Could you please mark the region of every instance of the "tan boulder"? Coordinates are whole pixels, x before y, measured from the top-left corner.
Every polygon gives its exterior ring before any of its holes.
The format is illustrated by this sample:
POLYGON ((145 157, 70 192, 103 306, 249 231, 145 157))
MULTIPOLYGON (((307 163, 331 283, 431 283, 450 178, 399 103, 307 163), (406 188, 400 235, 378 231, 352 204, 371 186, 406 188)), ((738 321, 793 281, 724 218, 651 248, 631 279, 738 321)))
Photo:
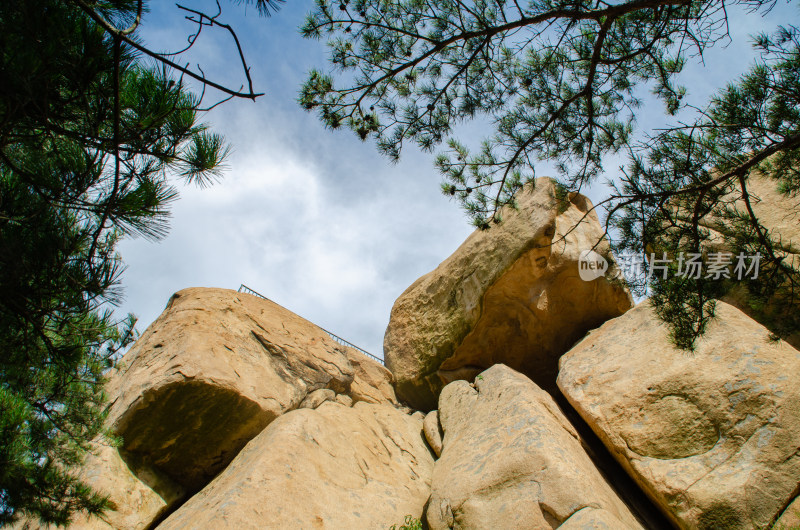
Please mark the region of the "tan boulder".
POLYGON ((330 529, 351 528, 384 530, 409 514, 420 517, 429 494, 433 459, 422 437, 422 419, 410 416, 391 406, 358 402, 349 408, 329 400, 315 409, 298 409, 285 414, 273 422, 244 448, 223 472, 160 525, 158 529, 260 529, 265 528, 330 529))
MULTIPOLYGON (((793 256, 793 262, 797 265, 797 257, 800 253, 800 210, 798 210, 798 197, 792 197, 778 192, 778 181, 769 178, 759 173, 754 173, 747 179, 747 187, 753 210, 760 222, 771 232, 780 245, 782 249, 793 256)), ((746 208, 745 204, 738 204, 737 209, 743 213, 746 208)))
POLYGON ((310 408, 315 409, 325 401, 329 401, 336 400, 337 394, 332 390, 326 388, 324 389, 318 389, 313 391, 306 396, 300 404, 298 408, 310 408))
POLYGON ((783 342, 769 342, 767 330, 737 309, 723 302, 717 303, 717 314, 692 354, 670 344, 667 326, 656 317, 647 301, 592 332, 561 358, 558 384, 563 393, 626 470, 674 523, 682 528, 767 528, 797 493, 800 482, 800 352, 783 342))
POLYGON ((324 388, 345 394, 354 380, 354 371, 345 349, 318 327, 273 302, 252 295, 224 289, 192 288, 174 294, 161 316, 147 329, 121 361, 121 367, 108 384, 108 392, 112 399, 110 418, 113 428, 123 439, 122 450, 148 462, 191 492, 200 489, 228 463, 243 446, 277 416, 298 406, 309 392, 324 388))
POLYGON ((435 455, 437 458, 441 456, 442 446, 442 432, 438 417, 438 412, 435 410, 428 413, 425 417, 423 423, 423 431, 426 439, 429 445, 433 450, 435 455))
POLYGON ((589 506, 580 509, 573 514, 568 519, 558 526, 558 530, 616 530, 622 528, 622 526, 617 518, 611 513, 605 510, 589 506))
POLYGON ((92 485, 109 494, 116 507, 102 518, 80 519, 73 526, 82 528, 143 528, 200 488, 228 464, 238 451, 278 415, 300 406, 315 408, 331 398, 350 406, 354 399, 396 405, 390 372, 377 362, 352 348, 338 344, 324 330, 266 299, 226 289, 185 289, 173 296, 163 314, 152 324, 120 362, 106 389, 111 398, 109 423, 124 440, 121 450, 101 445, 87 459, 82 471, 92 485))
POLYGON ((75 521, 71 528, 101 529, 112 528, 119 530, 145 529, 150 527, 151 523, 176 504, 184 500, 186 493, 182 487, 160 472, 134 458, 129 458, 127 462, 122 458, 116 448, 105 445, 96 445, 82 466, 81 477, 95 490, 108 495, 117 508, 106 513, 102 518, 82 518, 75 521))
MULTIPOLYGON (((798 198, 785 195, 778 190, 779 181, 770 178, 755 170, 748 177, 746 182, 749 201, 755 215, 759 222, 769 233, 777 245, 777 251, 786 253, 787 261, 797 267, 800 254, 800 211, 798 207, 798 198)), ((730 223, 726 218, 726 211, 739 217, 750 218, 747 205, 742 197, 741 186, 736 182, 726 188, 726 192, 709 213, 698 221, 700 226, 709 230, 709 248, 724 247, 724 238, 732 234, 730 223)), ((677 217, 687 223, 692 215, 676 208, 677 217)))
POLYGON ((393 376, 387 368, 358 351, 347 347, 347 357, 354 370, 354 379, 348 391, 354 402, 363 401, 370 403, 378 403, 397 404, 393 383, 393 376))
MULTIPOLYGON (((779 192, 777 188, 778 182, 755 172, 747 181, 747 188, 753 210, 760 223, 766 228, 768 236, 773 240, 777 249, 777 254, 783 257, 785 265, 800 271, 800 210, 799 206, 800 198, 787 196, 779 192)), ((752 303, 754 298, 742 282, 731 281, 729 290, 723 300, 737 307, 762 324, 773 330, 780 328, 780 324, 790 318, 796 323, 800 323, 800 299, 795 295, 794 301, 787 300, 785 295, 776 294, 765 303, 752 303)), ((796 348, 800 348, 800 332, 795 332, 783 338, 796 348)), ((735 211, 746 216, 747 210, 743 200, 739 200, 735 205, 735 211)), ((717 224, 714 228, 725 229, 717 224)))
POLYGON ((571 520, 572 528, 593 528, 606 522, 615 530, 643 528, 597 470, 582 446, 578 434, 561 412, 551 396, 526 377, 503 365, 496 365, 476 377, 474 386, 463 380, 449 383, 440 394, 438 414, 444 434, 442 456, 435 462, 431 496, 426 514, 431 529, 468 528, 536 529, 555 528, 571 520))
MULTIPOLYGON (((110 510, 101 517, 78 514, 71 521, 69 528, 80 530, 144 530, 151 527, 152 523, 173 507, 185 499, 185 491, 167 477, 143 463, 131 459, 127 462, 121 457, 117 449, 107 444, 93 443, 90 451, 86 457, 79 473, 80 479, 97 492, 108 496, 117 509, 110 510)), ((17 529, 55 529, 56 525, 45 525, 36 520, 23 520, 11 527, 17 529)))
POLYGON ((354 402, 352 398, 350 396, 342 394, 337 394, 335 400, 339 403, 347 407, 348 407, 352 406, 354 402))
POLYGON ((609 255, 602 229, 588 199, 580 195, 561 196, 553 179, 540 178, 519 192, 516 198, 518 210, 507 208, 502 211, 503 222, 487 230, 477 230, 449 257, 434 270, 414 282, 395 302, 384 340, 385 360, 395 378, 397 396, 419 410, 432 410, 443 385, 457 379, 469 379, 495 363, 504 363, 526 374, 544 388, 554 388, 558 358, 589 330, 625 312, 632 304, 630 294, 622 284, 608 282, 604 277, 584 282, 579 276, 579 254, 593 248, 601 254, 609 255))
MULTIPOLYGON (((709 213, 698 221, 699 225, 709 236, 702 246, 703 253, 730 253, 731 266, 729 270, 732 279, 725 282, 723 300, 747 313, 751 317, 773 331, 781 332, 787 342, 796 348, 800 348, 800 332, 787 333, 784 328, 800 325, 800 300, 789 283, 767 300, 760 299, 750 292, 746 283, 737 279, 734 269, 738 261, 736 251, 738 235, 731 217, 749 219, 750 214, 741 192, 741 186, 737 183, 728 185, 727 190, 709 213)), ((771 240, 776 254, 783 259, 783 265, 800 271, 800 197, 786 196, 778 191, 778 182, 755 170, 747 178, 747 192, 753 212, 764 230, 764 235, 771 240)), ((688 227, 693 216, 694 204, 692 197, 687 197, 673 208, 672 218, 688 227)), ((759 266, 761 278, 765 277, 764 256, 759 266)), ((753 260, 746 252, 744 265, 749 266, 753 260)), ((741 275, 752 278, 753 272, 741 275)))

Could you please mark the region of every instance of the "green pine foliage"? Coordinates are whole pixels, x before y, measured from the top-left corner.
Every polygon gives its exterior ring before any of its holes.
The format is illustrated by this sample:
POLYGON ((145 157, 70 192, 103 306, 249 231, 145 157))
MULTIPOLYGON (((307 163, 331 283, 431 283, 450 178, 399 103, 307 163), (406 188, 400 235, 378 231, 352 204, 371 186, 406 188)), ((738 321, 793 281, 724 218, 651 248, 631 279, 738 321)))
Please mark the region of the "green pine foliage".
POLYGON ((708 257, 715 249, 724 248, 734 256, 760 256, 758 276, 744 275, 742 279, 713 279, 704 271, 701 278, 692 279, 677 273, 677 261, 666 278, 655 277, 640 285, 639 294, 650 293, 657 311, 672 327, 674 342, 685 348, 692 348, 713 314, 714 301, 733 289, 744 290, 753 312, 779 336, 786 336, 800 330, 800 315, 797 310, 800 292, 800 266, 794 256, 799 252, 782 244, 781 236, 761 224, 753 209, 754 198, 748 191, 748 179, 757 174, 772 180, 779 191, 795 197, 800 174, 800 31, 791 27, 779 29, 774 36, 760 35, 755 42, 762 52, 759 62, 739 79, 731 83, 714 97, 697 121, 686 126, 670 128, 652 140, 642 152, 633 157, 611 206, 612 222, 620 234, 616 244, 617 251, 666 253, 670 257, 693 253, 708 257))
MULTIPOLYGON (((329 40, 331 69, 311 71, 301 90, 298 102, 332 128, 347 126, 363 139, 372 138, 391 160, 397 160, 406 141, 428 151, 444 146, 435 163, 443 178, 442 192, 458 201, 478 228, 490 228, 504 205, 513 205, 513 194, 534 178, 539 161, 555 162, 564 190, 579 190, 602 174, 609 155, 627 154, 631 160, 613 195, 600 205, 606 209, 608 230, 617 252, 657 253, 675 258, 682 252, 709 256, 711 232, 703 225, 711 218, 720 221, 726 249, 735 255, 761 253, 761 273, 755 281, 743 283, 756 313, 767 306, 771 312, 759 315, 781 336, 800 330, 798 268, 776 234, 769 234, 748 208, 747 182, 753 172, 768 175, 782 192, 793 195, 800 190, 798 30, 790 26, 754 39, 761 56, 749 73, 720 92, 705 108, 689 108, 684 102, 686 89, 676 84, 683 66, 726 37, 728 12, 737 9, 753 17, 775 6, 773 2, 761 0, 718 1, 628 0, 622 2, 541 0, 522 2, 475 0, 452 2, 445 0, 318 0, 301 31, 308 38, 329 40), (650 90, 664 104, 664 129, 645 135, 634 132, 643 88, 650 90), (477 116, 493 123, 493 131, 475 152, 452 136, 456 126, 477 116), (683 122, 673 126, 669 121, 680 111, 683 122)), ((690 349, 713 316, 714 301, 733 287, 713 278, 684 278, 674 262, 667 279, 644 273, 628 279, 639 295, 650 294, 660 315, 670 323, 675 343, 690 349)))
MULTIPOLYGON (((615 2, 532 0, 524 2, 474 0, 466 2, 403 0, 318 0, 301 31, 307 38, 328 38, 332 72, 312 71, 301 91, 300 104, 307 109, 317 109, 323 122, 333 129, 345 124, 363 138, 374 137, 380 150, 395 161, 408 140, 429 151, 446 142, 447 148, 435 164, 479 227, 485 224, 533 174, 537 159, 558 160, 571 189, 594 178, 602 171, 602 155, 619 151, 629 142, 638 101, 635 90, 647 82, 672 113, 679 107, 684 90, 673 83, 689 51, 701 51, 721 37, 719 30, 726 14, 718 1, 693 2, 668 0, 615 2), (456 124, 481 115, 494 122, 494 132, 475 153, 450 136, 456 124)), ((763 2, 749 2, 756 9, 763 2)))
MULTIPOLYGON (((198 101, 181 82, 160 68, 146 65, 132 48, 102 29, 74 2, 57 0, 13 0, 0 2, 0 281, 0 526, 24 516, 57 525, 66 525, 77 511, 95 515, 110 507, 109 500, 93 491, 77 477, 77 469, 92 439, 115 440, 103 427, 105 400, 101 384, 116 355, 133 337, 133 318, 117 321, 109 309, 119 301, 118 279, 123 266, 114 248, 121 237, 134 234, 157 240, 166 233, 169 205, 178 196, 168 180, 168 172, 201 186, 213 182, 228 149, 222 139, 198 123, 198 101)), ((122 26, 136 20, 137 1, 110 0, 83 4, 122 26)))

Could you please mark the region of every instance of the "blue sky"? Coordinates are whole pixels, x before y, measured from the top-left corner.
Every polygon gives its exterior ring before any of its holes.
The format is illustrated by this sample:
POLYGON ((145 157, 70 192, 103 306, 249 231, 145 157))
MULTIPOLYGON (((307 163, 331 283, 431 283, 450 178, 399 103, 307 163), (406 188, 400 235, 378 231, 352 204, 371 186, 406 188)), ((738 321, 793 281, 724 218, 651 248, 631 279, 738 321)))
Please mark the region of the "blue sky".
MULTIPOLYGON (((173 292, 192 286, 236 288, 242 283, 382 358, 382 342, 393 301, 417 278, 431 270, 456 249, 472 230, 467 219, 457 205, 439 192, 440 177, 433 167, 433 155, 408 148, 396 166, 378 154, 372 142, 362 142, 349 131, 327 131, 315 116, 304 111, 295 103, 299 87, 310 68, 326 68, 326 43, 302 39, 298 30, 312 2, 290 0, 271 18, 258 17, 256 10, 222 0, 223 20, 235 27, 251 69, 256 90, 265 94, 256 101, 232 100, 206 114, 204 121, 227 138, 233 149, 222 181, 209 188, 180 187, 181 198, 173 205, 170 235, 157 243, 129 238, 118 247, 127 267, 122 279, 126 297, 118 311, 137 314, 141 331, 157 317, 173 292)), ((754 58, 748 35, 798 21, 797 6, 782 2, 766 17, 731 9, 731 45, 715 47, 706 54, 704 66, 693 60, 681 76, 692 101, 701 106, 712 92, 746 70, 754 58)), ((210 78, 238 87, 243 81, 231 40, 223 32, 206 30, 186 62, 199 63, 210 78)), ((151 12, 144 17, 141 36, 152 49, 171 50, 181 47, 193 29, 172 2, 151 2, 151 12)), ((665 124, 661 103, 645 104, 638 120, 643 128, 665 124)), ((467 141, 479 141, 488 124, 476 123, 463 128, 467 141)), ((217 11, 214 2, 186 0, 188 6, 210 12, 217 11)), ((607 178, 613 178, 620 161, 611 160, 606 164, 607 178)), ((604 188, 598 185, 588 193, 595 201, 602 196, 604 188)), ((537 174, 549 174, 545 166, 537 174)))

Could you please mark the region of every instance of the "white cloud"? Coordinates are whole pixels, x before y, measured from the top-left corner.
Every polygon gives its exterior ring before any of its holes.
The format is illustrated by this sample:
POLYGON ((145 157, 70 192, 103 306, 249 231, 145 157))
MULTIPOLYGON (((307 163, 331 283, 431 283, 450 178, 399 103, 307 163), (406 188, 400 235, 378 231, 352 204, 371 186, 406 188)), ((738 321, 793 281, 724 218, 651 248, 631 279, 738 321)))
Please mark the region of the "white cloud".
POLYGON ((224 179, 210 188, 181 187, 181 197, 173 209, 172 230, 166 239, 156 244, 140 240, 124 241, 119 249, 129 267, 124 276, 127 298, 122 310, 138 313, 144 326, 154 319, 172 292, 188 286, 212 286, 237 288, 241 282, 314 322, 381 356, 383 335, 393 301, 414 279, 437 266, 471 231, 459 209, 439 193, 430 157, 411 152, 400 165, 392 166, 377 155, 373 145, 363 143, 347 134, 325 132, 312 116, 258 108, 247 102, 236 102, 211 116, 215 129, 224 133, 235 147, 224 179))
MULTIPOLYGON (((311 66, 324 67, 324 44, 300 39, 296 29, 309 6, 290 2, 273 18, 241 17, 237 6, 227 5, 225 18, 239 30, 258 89, 268 92, 258 102, 232 101, 213 110, 205 119, 228 138, 235 148, 224 180, 208 189, 181 188, 181 199, 174 205, 171 234, 157 245, 143 240, 124 240, 119 249, 128 267, 123 279, 127 298, 120 311, 138 313, 144 327, 157 316, 172 293, 188 286, 238 287, 242 282, 307 318, 381 357, 383 336, 393 302, 406 287, 453 252, 471 231, 464 214, 438 191, 439 178, 432 166, 432 156, 409 149, 400 164, 393 166, 377 154, 373 144, 360 142, 350 133, 325 131, 316 117, 302 111, 296 103, 297 86, 311 66)), ((698 69, 688 72, 684 82, 703 99, 723 81, 744 70, 741 40, 734 47, 713 50, 708 57, 709 70, 698 69)), ((163 48, 175 48, 187 35, 173 25, 181 16, 161 17, 174 7, 153 5, 155 12, 145 19, 146 41, 163 48)), ((237 67, 209 41, 204 41, 197 49, 211 78, 239 75, 237 67)), ((772 21, 742 17, 732 26, 737 40, 743 33, 772 28, 772 21)), ((662 107, 653 105, 653 113, 641 124, 663 123, 662 107)), ((474 124, 464 127, 480 140, 487 128, 474 124)), ((597 201, 603 188, 595 186, 591 195, 597 201)), ((612 174, 619 163, 611 161, 606 168, 612 174)))

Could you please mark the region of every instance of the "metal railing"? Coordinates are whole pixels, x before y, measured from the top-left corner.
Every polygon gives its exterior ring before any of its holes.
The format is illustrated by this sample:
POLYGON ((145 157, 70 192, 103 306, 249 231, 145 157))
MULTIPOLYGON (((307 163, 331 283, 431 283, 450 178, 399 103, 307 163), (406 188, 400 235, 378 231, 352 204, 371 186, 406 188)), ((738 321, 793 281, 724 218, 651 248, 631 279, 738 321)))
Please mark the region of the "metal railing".
MULTIPOLYGON (((330 336, 335 341, 340 344, 354 349, 385 366, 385 363, 383 359, 377 357, 363 349, 355 345, 333 333, 319 326, 317 326, 330 336)), ((272 302, 278 305, 277 303, 243 284, 241 284, 237 292, 244 292, 272 302)))

